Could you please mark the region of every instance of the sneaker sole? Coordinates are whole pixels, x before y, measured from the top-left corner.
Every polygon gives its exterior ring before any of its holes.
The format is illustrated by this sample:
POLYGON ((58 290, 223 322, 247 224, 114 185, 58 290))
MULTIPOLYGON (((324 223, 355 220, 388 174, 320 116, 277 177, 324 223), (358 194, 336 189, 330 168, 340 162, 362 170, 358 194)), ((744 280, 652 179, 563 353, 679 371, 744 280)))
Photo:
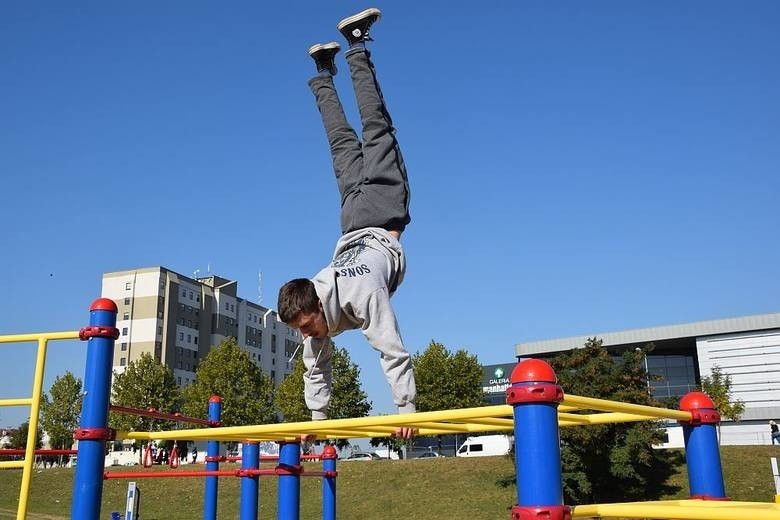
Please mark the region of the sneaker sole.
POLYGON ((377 22, 381 17, 381 11, 376 8, 370 8, 342 20, 340 21, 336 28, 340 31, 345 27, 350 24, 367 17, 373 15, 377 15, 377 22))
POLYGON ((340 45, 336 42, 331 42, 324 44, 317 44, 313 45, 309 48, 308 53, 310 56, 317 52, 321 50, 336 49, 336 51, 340 50, 340 45))

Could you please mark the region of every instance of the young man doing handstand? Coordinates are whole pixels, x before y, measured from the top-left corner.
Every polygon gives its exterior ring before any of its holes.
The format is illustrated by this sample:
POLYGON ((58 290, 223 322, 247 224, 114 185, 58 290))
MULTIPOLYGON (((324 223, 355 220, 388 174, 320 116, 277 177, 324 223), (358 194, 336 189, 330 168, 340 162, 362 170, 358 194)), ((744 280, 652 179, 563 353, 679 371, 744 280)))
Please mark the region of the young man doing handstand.
MULTIPOLYGON (((331 359, 333 348, 331 338, 346 330, 361 329, 367 340, 380 355, 380 362, 400 414, 414 412, 416 392, 411 358, 403 343, 390 299, 403 280, 406 265, 400 237, 409 221, 409 189, 406 170, 366 44, 369 39, 369 29, 381 16, 380 10, 371 8, 342 20, 337 26, 350 45, 345 54, 349 66, 363 129, 361 142, 347 121, 333 82, 337 70, 334 59, 341 47, 335 42, 314 45, 308 50, 316 65, 318 74, 309 81, 327 134, 341 200, 341 237, 337 244, 331 263, 311 279, 294 279, 280 288, 278 304, 279 315, 283 322, 300 330, 304 338, 303 360, 306 368, 304 376, 305 400, 314 420, 327 418, 332 379, 331 359)), ((395 435, 408 438, 414 433, 412 428, 399 428, 395 435)))

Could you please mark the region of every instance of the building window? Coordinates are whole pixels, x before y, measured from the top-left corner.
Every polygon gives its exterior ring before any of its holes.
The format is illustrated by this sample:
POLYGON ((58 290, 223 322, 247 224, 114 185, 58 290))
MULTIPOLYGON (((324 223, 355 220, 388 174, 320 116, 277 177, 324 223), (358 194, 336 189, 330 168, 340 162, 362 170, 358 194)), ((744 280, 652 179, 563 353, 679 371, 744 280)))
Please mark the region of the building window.
POLYGON ((127 342, 122 342, 121 345, 121 351, 127 351, 127 342))
POLYGON ((272 365, 275 365, 275 358, 272 358, 272 365))
POLYGON ((130 300, 132 299, 128 298, 125 298, 124 300, 124 304, 126 305, 130 305, 130 300))
POLYGON ((189 291, 189 295, 188 295, 190 300, 193 300, 193 292, 191 291, 189 291))
POLYGON ((271 351, 272 353, 276 353, 276 335, 272 335, 271 342, 271 351))
POLYGON ((181 293, 182 298, 186 298, 187 292, 185 289, 182 289, 182 295, 181 293))
POLYGON ((132 286, 132 283, 130 282, 126 282, 125 287, 126 290, 131 290, 132 286))
POLYGON ((126 359, 125 357, 121 357, 120 360, 120 366, 126 366, 126 359))
POLYGON ((163 333, 163 328, 164 327, 160 326, 158 328, 158 334, 162 335, 163 333))
POLYGON ((187 343, 191 343, 191 335, 189 334, 187 334, 187 343))
POLYGON ((198 338, 196 335, 193 339, 194 344, 198 344, 198 338))
POLYGON ((123 319, 125 320, 129 320, 130 318, 130 313, 128 312, 124 312, 123 315, 123 319))
POLYGON ((230 310, 232 311, 236 310, 234 308, 234 305, 232 304, 230 304, 230 310))
POLYGON ((127 336, 128 334, 128 328, 126 327, 125 326, 122 330, 122 334, 123 336, 127 336))
POLYGON ((179 340, 183 341, 184 339, 184 334, 185 333, 181 332, 179 334, 179 340))
POLYGON ((227 302, 225 302, 225 310, 229 310, 229 303, 227 302))

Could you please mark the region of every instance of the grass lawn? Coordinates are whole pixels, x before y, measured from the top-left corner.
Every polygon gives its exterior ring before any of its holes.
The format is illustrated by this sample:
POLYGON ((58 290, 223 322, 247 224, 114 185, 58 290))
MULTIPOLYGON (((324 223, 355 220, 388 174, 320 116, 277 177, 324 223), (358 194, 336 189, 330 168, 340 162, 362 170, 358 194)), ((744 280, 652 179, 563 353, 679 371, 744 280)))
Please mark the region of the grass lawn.
MULTIPOLYGON (((509 518, 508 509, 516 500, 514 487, 502 488, 495 484, 498 479, 514 472, 512 461, 506 457, 446 458, 426 460, 352 462, 338 464, 337 499, 338 517, 343 520, 412 518, 418 520, 457 519, 472 520, 509 518)), ((734 500, 771 502, 774 498, 774 489, 769 460, 771 456, 780 457, 780 446, 727 447, 721 449, 727 493, 734 500)), ((143 520, 202 519, 204 482, 199 478, 163 479, 140 479, 136 481, 141 489, 141 511, 143 520)), ((30 520, 69 519, 74 470, 68 469, 37 470, 33 477, 28 516, 30 520)), ((0 518, 15 518, 22 470, 0 470, 0 518)), ((301 486, 301 518, 310 519, 321 517, 321 481, 317 478, 303 478, 301 486)), ((222 478, 219 484, 219 519, 238 518, 239 478, 222 478)), ((112 511, 123 511, 127 484, 126 480, 109 480, 104 482, 102 517, 108 519, 112 511)), ((260 482, 260 519, 276 518, 276 479, 263 477, 260 482)), ((689 491, 684 464, 668 484, 680 488, 677 493, 665 498, 686 498, 689 491)), ((136 467, 128 470, 143 471, 164 471, 168 468, 145 469, 136 467)), ((306 467, 314 471, 322 466, 307 463, 306 467)), ((223 464, 222 469, 237 468, 237 465, 223 464)), ((111 468, 123 472, 129 468, 111 468)))

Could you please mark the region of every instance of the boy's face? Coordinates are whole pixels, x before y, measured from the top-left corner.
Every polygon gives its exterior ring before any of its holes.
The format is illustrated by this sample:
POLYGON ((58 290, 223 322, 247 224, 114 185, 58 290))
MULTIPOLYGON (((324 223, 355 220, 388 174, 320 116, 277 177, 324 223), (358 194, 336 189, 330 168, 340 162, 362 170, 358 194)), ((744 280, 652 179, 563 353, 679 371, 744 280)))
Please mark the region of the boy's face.
POLYGON ((320 304, 318 312, 308 313, 299 313, 289 324, 291 327, 298 328, 305 339, 308 337, 319 339, 325 338, 328 333, 328 326, 320 304))

